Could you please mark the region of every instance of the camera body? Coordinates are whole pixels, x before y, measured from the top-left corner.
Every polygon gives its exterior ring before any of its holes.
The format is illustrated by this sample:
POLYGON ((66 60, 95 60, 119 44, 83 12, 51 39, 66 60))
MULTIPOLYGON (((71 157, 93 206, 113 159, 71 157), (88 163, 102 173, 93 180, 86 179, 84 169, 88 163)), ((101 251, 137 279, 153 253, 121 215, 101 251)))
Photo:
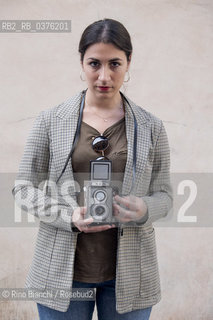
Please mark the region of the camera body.
POLYGON ((86 218, 92 217, 95 221, 89 226, 94 225, 116 224, 118 223, 113 215, 113 199, 114 191, 111 185, 111 167, 112 165, 110 160, 95 160, 90 162, 90 181, 85 188, 85 199, 87 210, 86 214, 86 218))

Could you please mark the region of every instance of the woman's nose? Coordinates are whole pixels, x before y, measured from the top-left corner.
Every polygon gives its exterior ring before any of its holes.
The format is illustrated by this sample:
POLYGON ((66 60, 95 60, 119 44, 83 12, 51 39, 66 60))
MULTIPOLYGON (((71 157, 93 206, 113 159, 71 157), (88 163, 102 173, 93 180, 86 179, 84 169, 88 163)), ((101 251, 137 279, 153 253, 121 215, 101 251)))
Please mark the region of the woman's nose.
POLYGON ((103 68, 102 66, 99 72, 99 80, 104 81, 109 81, 110 79, 110 69, 106 67, 103 66, 103 68))

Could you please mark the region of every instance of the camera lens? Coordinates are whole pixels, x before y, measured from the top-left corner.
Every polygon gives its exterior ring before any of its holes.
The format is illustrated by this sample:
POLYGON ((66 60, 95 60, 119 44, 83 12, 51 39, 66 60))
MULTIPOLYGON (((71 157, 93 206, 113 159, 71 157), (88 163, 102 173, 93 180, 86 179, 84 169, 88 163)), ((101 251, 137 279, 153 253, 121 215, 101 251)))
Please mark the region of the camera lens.
POLYGON ((103 191, 98 190, 98 191, 95 192, 94 197, 97 201, 101 202, 101 201, 105 200, 106 196, 105 192, 103 191))
POLYGON ((100 205, 96 204, 91 207, 91 214, 92 216, 95 220, 100 222, 101 221, 106 221, 107 217, 108 219, 109 213, 109 209, 108 207, 104 205, 100 205))
POLYGON ((102 206, 98 206, 95 208, 95 212, 97 216, 98 216, 102 215, 105 211, 105 208, 102 206))

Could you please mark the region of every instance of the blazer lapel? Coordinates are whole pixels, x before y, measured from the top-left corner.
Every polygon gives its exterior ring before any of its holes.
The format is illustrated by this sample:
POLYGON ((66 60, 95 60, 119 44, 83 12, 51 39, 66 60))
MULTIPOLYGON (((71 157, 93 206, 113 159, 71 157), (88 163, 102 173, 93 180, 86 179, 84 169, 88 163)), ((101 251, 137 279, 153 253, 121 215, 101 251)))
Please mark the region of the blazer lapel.
MULTIPOLYGON (((59 107, 55 115, 52 126, 52 145, 54 166, 56 170, 57 178, 59 177, 63 169, 68 156, 71 150, 76 130, 78 119, 81 100, 82 92, 69 99, 60 106, 59 107)), ((70 159, 67 166, 65 171, 61 178, 60 183, 68 178, 71 182, 74 180, 72 166, 72 159, 70 159)))
POLYGON ((136 105, 136 104, 126 97, 129 103, 129 105, 125 100, 125 120, 126 126, 127 148, 128 152, 127 155, 127 159, 124 176, 122 194, 127 195, 130 193, 133 181, 133 156, 134 134, 134 121, 133 117, 132 112, 133 111, 135 115, 137 123, 137 155, 136 172, 136 176, 134 184, 134 189, 132 190, 137 190, 137 185, 140 183, 141 175, 144 172, 148 158, 149 152, 151 146, 150 127, 150 122, 141 111, 141 108, 136 105))

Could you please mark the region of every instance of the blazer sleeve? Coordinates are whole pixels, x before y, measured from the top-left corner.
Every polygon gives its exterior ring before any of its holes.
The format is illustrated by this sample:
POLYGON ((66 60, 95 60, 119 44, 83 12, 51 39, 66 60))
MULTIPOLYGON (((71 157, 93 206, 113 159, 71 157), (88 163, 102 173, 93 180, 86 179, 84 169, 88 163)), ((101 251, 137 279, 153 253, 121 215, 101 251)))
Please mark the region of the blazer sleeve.
MULTIPOLYGON (((73 207, 70 203, 68 204, 59 192, 57 187, 51 188, 51 194, 49 194, 46 183, 49 177, 50 151, 50 144, 49 137, 44 118, 44 111, 38 115, 28 137, 24 150, 23 156, 20 163, 19 170, 12 193, 18 206, 23 210, 35 216, 48 225, 68 231, 72 232, 71 223, 73 207)), ((74 205, 76 204, 74 200, 74 205)))
POLYGON ((173 201, 173 195, 172 188, 170 180, 170 152, 168 140, 166 132, 162 120, 161 125, 160 132, 156 140, 154 150, 154 154, 152 172, 151 179, 149 187, 149 191, 147 195, 142 197, 147 206, 148 210, 145 221, 147 223, 156 221, 156 220, 166 216, 172 207, 173 201))

